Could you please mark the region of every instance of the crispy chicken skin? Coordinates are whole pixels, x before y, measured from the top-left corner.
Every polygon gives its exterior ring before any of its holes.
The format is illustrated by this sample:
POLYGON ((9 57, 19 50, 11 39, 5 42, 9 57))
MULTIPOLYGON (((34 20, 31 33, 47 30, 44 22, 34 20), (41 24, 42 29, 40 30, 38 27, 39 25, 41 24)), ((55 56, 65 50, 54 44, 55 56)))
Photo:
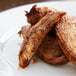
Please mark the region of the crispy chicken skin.
POLYGON ((68 60, 60 48, 56 39, 57 38, 49 37, 51 36, 46 36, 42 43, 41 44, 37 52, 37 55, 43 60, 48 63, 55 64, 64 64, 68 62, 68 60))
POLYGON ((23 42, 20 50, 19 59, 19 63, 20 67, 25 68, 29 63, 31 59, 34 55, 35 53, 36 55, 37 50, 44 38, 47 34, 52 28, 54 24, 58 22, 65 13, 66 12, 58 12, 54 13, 49 13, 41 19, 38 23, 31 27, 26 36, 26 37, 23 42))
POLYGON ((52 12, 56 12, 56 9, 52 8, 44 7, 38 7, 35 5, 31 8, 30 12, 27 12, 26 10, 26 14, 28 23, 30 23, 32 25, 36 24, 40 19, 48 13, 52 12))
POLYGON ((64 15, 60 21, 59 21, 56 27, 56 31, 57 37, 58 42, 64 53, 70 62, 71 62, 76 65, 76 18, 74 17, 70 17, 72 16, 65 15, 65 17, 64 15))

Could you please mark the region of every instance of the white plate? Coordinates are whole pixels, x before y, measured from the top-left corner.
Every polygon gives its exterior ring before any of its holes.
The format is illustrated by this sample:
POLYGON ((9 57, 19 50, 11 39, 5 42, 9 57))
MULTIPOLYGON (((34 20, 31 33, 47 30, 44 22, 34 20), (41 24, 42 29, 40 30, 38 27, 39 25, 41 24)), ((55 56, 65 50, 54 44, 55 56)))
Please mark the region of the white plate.
POLYGON ((55 64, 55 66, 53 65, 48 64, 44 62, 41 60, 40 61, 37 57, 33 58, 38 60, 38 63, 35 64, 31 63, 30 64, 27 68, 22 70, 22 69, 19 68, 18 63, 18 57, 20 46, 21 41, 22 43, 22 39, 20 39, 20 38, 17 34, 13 36, 8 40, 8 41, 5 46, 3 53, 3 56, 8 60, 6 61, 10 64, 14 71, 15 69, 17 73, 18 71, 17 75, 19 76, 23 75, 22 76, 26 75, 27 76, 51 76, 49 75, 56 76, 76 76, 76 67, 70 63, 63 65, 56 66, 55 64))
MULTIPOLYGON (((33 64, 31 63, 26 69, 22 70, 18 67, 18 55, 20 47, 21 39, 16 35, 18 34, 14 35, 9 39, 5 45, 3 53, 4 57, 8 60, 6 61, 9 62, 12 67, 13 70, 15 70, 15 75, 13 76, 76 76, 76 72, 74 71, 76 71, 76 67, 70 63, 63 65, 56 66, 45 63, 37 58, 39 60, 37 64, 33 64)), ((14 8, 12 9, 1 13, 0 20, 1 18, 0 26, 2 22, 3 27, 4 25, 5 27, 7 23, 8 25, 8 26, 7 30, 11 28, 16 31, 16 27, 17 28, 18 28, 17 30, 19 30, 21 26, 25 25, 27 24, 26 19, 24 15, 24 13, 25 15, 24 10, 29 10, 32 6, 34 4, 23 6, 16 8, 14 8)), ((68 14, 75 16, 76 16, 76 9, 75 5, 76 7, 76 2, 66 2, 60 1, 62 2, 50 2, 38 3, 34 3, 37 4, 39 6, 46 6, 55 8, 59 10, 62 10, 68 12, 68 14)))
POLYGON ((5 60, 5 57, 4 59, 1 53, 0 55, 0 76, 13 76, 13 72, 11 67, 9 66, 5 60))

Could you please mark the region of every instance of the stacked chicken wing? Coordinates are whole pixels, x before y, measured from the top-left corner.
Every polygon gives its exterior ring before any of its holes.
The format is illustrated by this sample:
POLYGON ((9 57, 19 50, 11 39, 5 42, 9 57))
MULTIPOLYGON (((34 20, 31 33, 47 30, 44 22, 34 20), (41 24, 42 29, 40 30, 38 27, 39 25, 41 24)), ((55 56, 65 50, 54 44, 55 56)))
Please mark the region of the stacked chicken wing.
POLYGON ((43 7, 37 7, 35 4, 28 13, 26 10, 26 15, 28 23, 30 23, 30 27, 28 26, 23 26, 19 32, 20 36, 21 34, 23 38, 23 42, 20 49, 19 58, 19 63, 20 67, 24 68, 29 65, 30 62, 33 56, 36 55, 42 59, 44 61, 48 63, 55 64, 64 64, 68 62, 69 61, 73 63, 74 64, 76 64, 76 36, 76 18, 74 17, 72 17, 66 14, 66 12, 60 11, 57 10, 53 8, 43 7))

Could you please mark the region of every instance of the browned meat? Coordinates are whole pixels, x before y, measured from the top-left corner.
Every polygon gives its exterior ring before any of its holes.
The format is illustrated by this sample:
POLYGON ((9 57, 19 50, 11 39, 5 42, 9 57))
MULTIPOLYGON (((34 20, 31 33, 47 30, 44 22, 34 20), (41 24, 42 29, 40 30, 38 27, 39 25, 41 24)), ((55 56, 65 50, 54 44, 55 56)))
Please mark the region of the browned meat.
POLYGON ((56 12, 56 9, 52 8, 44 7, 37 7, 35 4, 30 11, 31 12, 27 12, 26 10, 27 21, 32 25, 36 24, 40 19, 48 13, 51 12, 56 12))
POLYGON ((64 53, 69 60, 71 62, 76 65, 76 18, 75 17, 71 17, 67 15, 65 15, 58 23, 56 28, 57 36, 58 36, 57 39, 59 43, 59 44, 61 47, 64 53))
POLYGON ((38 48, 42 42, 44 38, 47 34, 52 28, 54 24, 58 22, 65 13, 66 12, 58 12, 54 13, 50 13, 43 17, 38 23, 31 27, 31 28, 28 32, 25 39, 22 44, 20 51, 19 58, 19 65, 23 68, 25 68, 29 63, 31 59, 34 55, 35 54, 36 54, 38 48))
MULTIPOLYGON (((40 58, 46 62, 53 64, 63 64, 68 62, 68 60, 63 53, 58 44, 56 38, 50 37, 51 36, 46 36, 40 46, 39 45, 39 50, 37 50, 37 54, 40 58), (51 44, 52 44, 52 45, 51 46, 51 44)), ((26 34, 28 31, 26 33, 27 28, 26 30, 26 27, 22 27, 21 30, 22 33, 21 34, 23 37, 24 40, 26 36, 26 34)), ((29 29, 28 28, 28 30, 29 30, 29 29)), ((52 30, 52 32, 53 32, 53 31, 52 30)))
MULTIPOLYGON (((35 4, 30 11, 31 12, 26 12, 27 20, 31 25, 32 26, 35 24, 43 17, 48 13, 53 12, 57 12, 57 10, 53 8, 45 7, 37 7, 35 4)), ((51 36, 56 37, 56 35, 55 26, 54 26, 51 31, 48 32, 48 35, 51 36)))
POLYGON ((68 62, 68 60, 64 54, 63 53, 59 46, 57 41, 56 38, 50 37, 51 36, 46 36, 42 43, 41 44, 38 51, 37 50, 37 55, 43 60, 48 63, 55 64, 64 64, 68 62))

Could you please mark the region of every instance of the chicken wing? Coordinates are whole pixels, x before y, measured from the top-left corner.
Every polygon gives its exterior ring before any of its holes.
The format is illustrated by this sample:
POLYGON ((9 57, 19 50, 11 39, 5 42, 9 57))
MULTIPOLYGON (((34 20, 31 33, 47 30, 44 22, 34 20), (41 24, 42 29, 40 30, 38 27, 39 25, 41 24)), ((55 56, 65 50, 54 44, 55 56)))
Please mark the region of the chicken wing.
POLYGON ((64 64, 68 62, 68 60, 62 51, 56 39, 57 38, 49 37, 51 36, 46 36, 42 43, 41 44, 37 52, 37 55, 43 60, 48 63, 55 64, 64 64))
POLYGON ((57 10, 53 8, 43 7, 38 7, 35 5, 31 8, 30 12, 28 12, 26 11, 27 20, 29 24, 30 23, 32 25, 36 24, 38 21, 48 13, 52 12, 56 12, 57 10))
POLYGON ((35 54, 36 54, 38 48, 42 42, 44 38, 47 34, 52 28, 54 24, 58 22, 65 13, 66 12, 57 12, 55 13, 49 13, 42 18, 38 23, 31 27, 26 36, 26 37, 23 42, 20 50, 19 59, 19 65, 23 68, 25 68, 29 63, 31 59, 34 55, 35 54))
POLYGON ((57 39, 59 43, 59 44, 67 58, 68 58, 69 61, 76 65, 76 18, 75 17, 71 17, 71 16, 66 15, 62 17, 62 18, 58 23, 56 27, 56 33, 57 31, 56 35, 57 33, 57 39))

